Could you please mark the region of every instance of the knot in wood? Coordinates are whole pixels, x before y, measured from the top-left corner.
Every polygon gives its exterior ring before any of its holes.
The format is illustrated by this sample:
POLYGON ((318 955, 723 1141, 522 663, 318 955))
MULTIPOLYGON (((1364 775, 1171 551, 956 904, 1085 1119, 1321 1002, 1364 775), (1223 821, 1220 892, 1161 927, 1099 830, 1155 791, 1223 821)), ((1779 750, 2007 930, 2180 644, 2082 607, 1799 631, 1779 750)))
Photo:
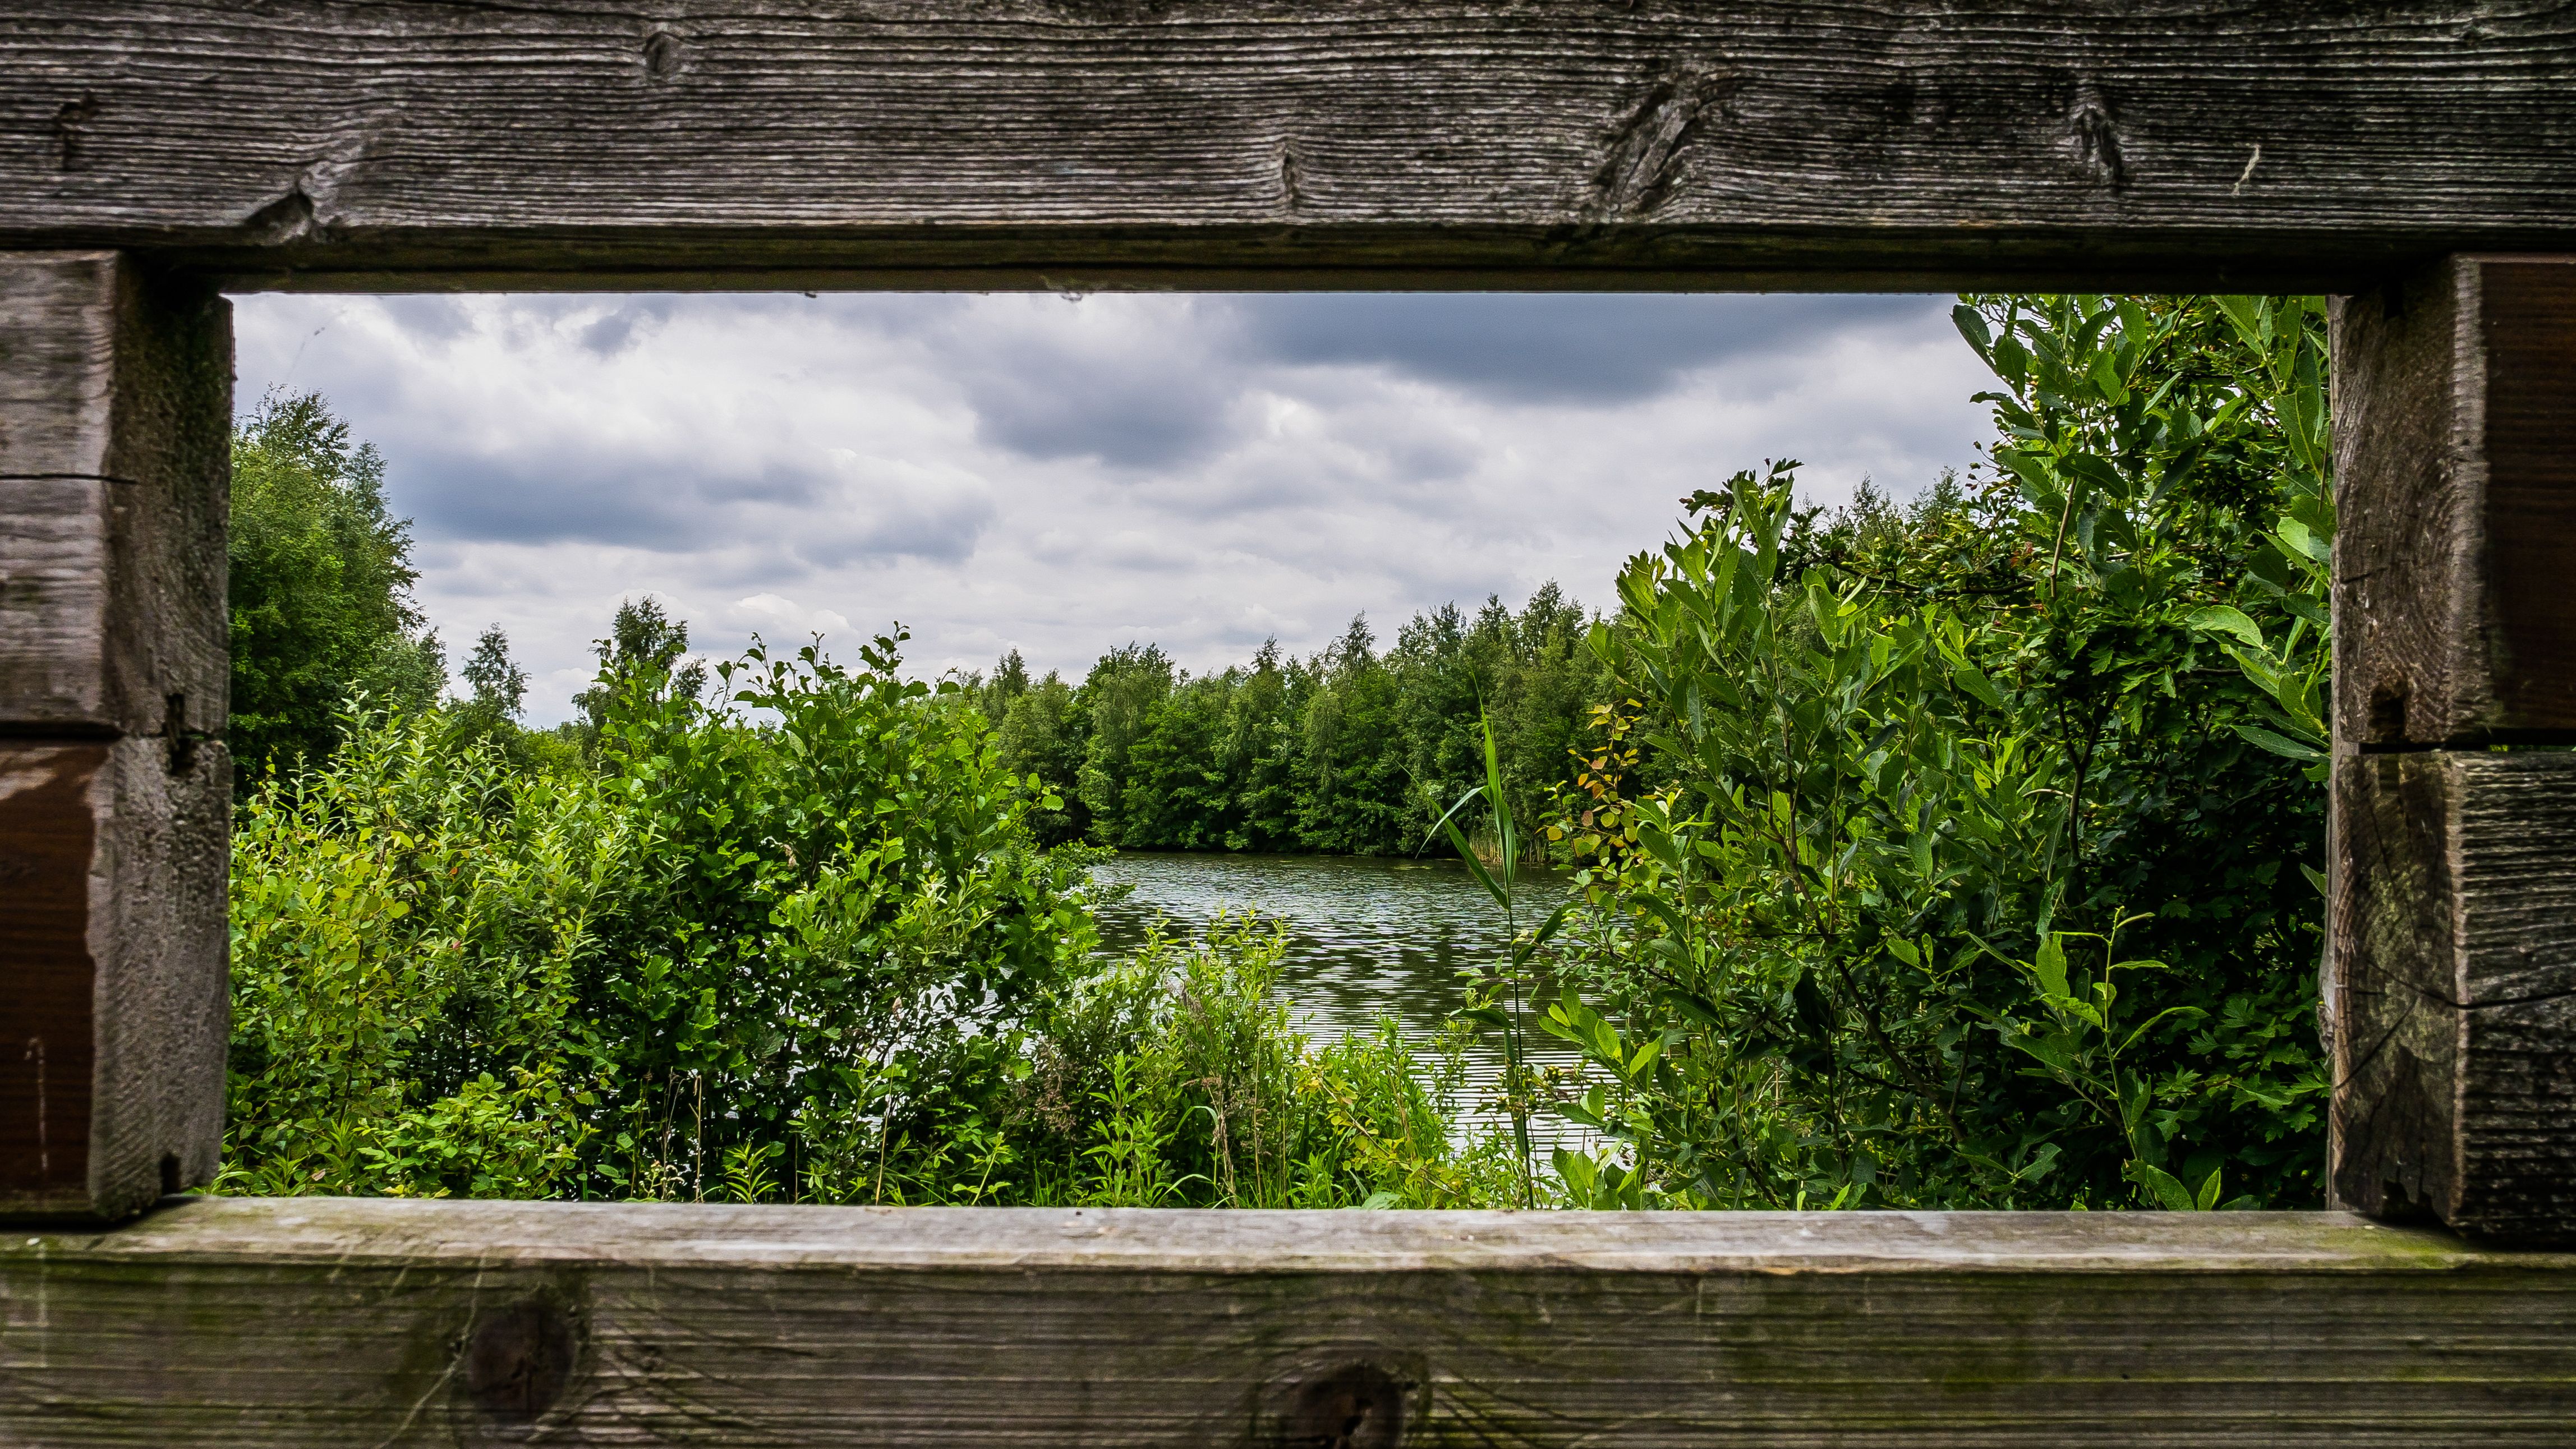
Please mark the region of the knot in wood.
POLYGON ((1613 128, 1605 155, 1592 177, 1591 214, 1605 219, 1646 216, 1660 208, 1683 177, 1683 155, 1712 120, 1719 118, 1744 82, 1722 67, 1685 65, 1673 68, 1654 80, 1631 110, 1613 128))
POLYGON ((1375 1363, 1353 1363, 1308 1380, 1296 1390, 1289 1413, 1284 1443, 1297 1449, 1393 1449, 1404 1442, 1408 1396, 1414 1387, 1375 1363))
POLYGON ((561 1397, 573 1371, 577 1345, 570 1319, 560 1307, 544 1299, 520 1302, 480 1320, 467 1345, 464 1377, 467 1394, 490 1419, 499 1425, 525 1425, 538 1419, 561 1397))
POLYGON ((2098 183, 2114 192, 2125 189, 2128 179, 2114 113, 2101 88, 2090 80, 2078 85, 2067 117, 2078 160, 2092 171, 2098 183))
POLYGON ((667 30, 655 29, 645 37, 642 50, 646 74, 653 80, 669 79, 680 71, 683 61, 684 45, 679 36, 667 30))

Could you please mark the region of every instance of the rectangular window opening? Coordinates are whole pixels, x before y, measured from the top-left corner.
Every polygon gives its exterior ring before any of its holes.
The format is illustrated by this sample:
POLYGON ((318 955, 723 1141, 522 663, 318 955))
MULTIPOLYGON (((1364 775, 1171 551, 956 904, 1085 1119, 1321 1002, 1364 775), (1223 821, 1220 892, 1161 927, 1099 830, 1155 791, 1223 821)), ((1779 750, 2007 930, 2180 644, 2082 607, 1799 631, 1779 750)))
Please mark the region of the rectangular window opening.
POLYGON ((2317 1039, 2331 501, 2319 298, 1409 293, 241 296, 231 541, 232 1041, 222 1192, 690 1201, 1221 1207, 2121 1208, 2319 1205, 2328 1073, 2317 1039))

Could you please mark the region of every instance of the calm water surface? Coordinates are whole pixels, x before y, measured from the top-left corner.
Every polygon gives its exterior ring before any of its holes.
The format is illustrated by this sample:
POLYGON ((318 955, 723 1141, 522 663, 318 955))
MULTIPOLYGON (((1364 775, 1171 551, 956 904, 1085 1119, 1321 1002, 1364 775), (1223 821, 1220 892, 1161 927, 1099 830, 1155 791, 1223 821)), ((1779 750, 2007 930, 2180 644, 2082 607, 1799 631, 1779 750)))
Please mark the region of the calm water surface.
MULTIPOLYGON (((1382 1018, 1393 1017, 1408 1040, 1426 1042, 1464 1001, 1457 971, 1495 958, 1502 938, 1499 908, 1456 859, 1123 853, 1096 868, 1100 879, 1133 886, 1132 895, 1098 912, 1105 944, 1115 949, 1139 942, 1155 915, 1166 917, 1168 931, 1197 930, 1222 910, 1254 909, 1283 921, 1291 939, 1278 990, 1307 1031, 1325 1038, 1372 1031, 1382 1018)), ((1542 917, 1562 896, 1564 873, 1524 870, 1518 889, 1526 893, 1524 915, 1542 917)), ((1470 1050, 1469 1098, 1482 1098, 1501 1077, 1501 1043, 1489 1037, 1470 1050)), ((1530 1054, 1541 1061, 1571 1061, 1572 1049, 1558 1040, 1533 1031, 1530 1054)), ((1533 1130, 1552 1139, 1551 1122, 1542 1118, 1533 1130)))

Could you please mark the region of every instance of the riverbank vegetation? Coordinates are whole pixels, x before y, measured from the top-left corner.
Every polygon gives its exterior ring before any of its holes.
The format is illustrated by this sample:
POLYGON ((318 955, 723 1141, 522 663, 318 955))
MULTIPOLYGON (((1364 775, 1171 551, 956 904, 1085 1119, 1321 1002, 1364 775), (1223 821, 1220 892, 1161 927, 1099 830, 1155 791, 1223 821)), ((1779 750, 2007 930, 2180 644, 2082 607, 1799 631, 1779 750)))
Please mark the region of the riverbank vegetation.
POLYGON ((1121 849, 1387 855, 1416 852, 1455 793, 1481 778, 1476 731, 1488 719, 1503 743, 1510 799, 1525 815, 1543 811, 1572 780, 1574 752, 1602 690, 1602 665, 1584 643, 1591 618, 1551 582, 1535 591, 1517 613, 1493 597, 1471 615, 1450 604, 1417 614, 1384 649, 1363 617, 1314 657, 1299 659, 1268 643, 1245 663, 1193 676, 1149 643, 1105 652, 1078 685, 1051 673, 1033 681, 1016 650, 969 685, 984 716, 996 726, 1006 768, 1039 778, 1060 803, 1031 822, 1043 842, 1080 841, 1121 849))
POLYGON ((1097 949, 1084 850, 1038 848, 1024 821, 1047 797, 1001 769, 991 732, 960 692, 902 678, 897 638, 879 638, 846 670, 810 648, 782 658, 757 648, 716 671, 717 706, 646 656, 605 666, 584 757, 528 762, 474 708, 353 715, 326 764, 267 780, 244 805, 235 831, 232 1090, 224 1190, 781 1201, 1319 1206, 1482 1202, 1496 1159, 1452 1144, 1460 1068, 1430 1070, 1390 1034, 1317 1044, 1295 1031, 1273 991, 1281 944, 1276 928, 1242 920, 1106 960, 1097 949))
POLYGON ((236 440, 253 486, 236 494, 236 732, 252 743, 235 840, 233 1101, 225 1190, 877 1202, 1678 1207, 2195 1207, 2314 1204, 2327 1071, 2315 1045, 2328 491, 2320 313, 2312 300, 1973 297, 1957 318, 1996 376, 1989 465, 1901 502, 1870 492, 1834 511, 1797 505, 1795 463, 1769 463, 1692 496, 1682 530, 1620 574, 1617 613, 1595 619, 1557 592, 1416 616, 1383 651, 1363 620, 1323 651, 1191 676, 1150 644, 1112 649, 1078 683, 1006 658, 990 675, 928 683, 904 676, 898 631, 838 664, 817 648, 692 664, 684 625, 645 600, 620 609, 574 725, 521 728, 525 682, 496 631, 479 640, 452 700, 369 454, 312 399, 270 404, 236 440), (1099 949, 1090 864, 1104 848, 1415 853, 1458 806, 1455 847, 1475 865, 1542 848, 1579 868, 1570 898, 1499 876, 1493 958, 1443 1043, 1303 1037, 1278 998, 1278 929, 1246 918, 1116 955, 1099 949), (1536 1114, 1579 1124, 1592 1145, 1529 1161, 1536 1114), (1468 1080, 1464 1033, 1502 1036, 1505 1080, 1468 1080), (1529 1032, 1572 1042, 1579 1068, 1533 1068, 1529 1032), (1510 1132, 1465 1128, 1489 1104, 1510 1132))

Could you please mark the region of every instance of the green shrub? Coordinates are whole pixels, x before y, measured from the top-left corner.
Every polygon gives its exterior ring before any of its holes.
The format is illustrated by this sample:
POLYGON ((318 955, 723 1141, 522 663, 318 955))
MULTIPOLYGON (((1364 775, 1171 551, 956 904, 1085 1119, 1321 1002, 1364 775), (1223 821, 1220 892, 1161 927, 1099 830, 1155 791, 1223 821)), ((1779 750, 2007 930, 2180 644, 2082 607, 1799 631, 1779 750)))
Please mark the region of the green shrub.
POLYGON ((1669 1202, 1706 1205, 2087 1206, 2315 1203, 2327 1075, 2313 1036, 2323 798, 2318 772, 2327 538, 2321 312, 2314 300, 1991 298, 1960 308, 1961 327, 1998 375, 1996 477, 1983 488, 1944 487, 1904 510, 1874 499, 1830 517, 1791 508, 1789 464, 1694 497, 1691 528, 1622 573, 1622 615, 1593 638, 1618 687, 1561 832, 1581 855, 1591 912, 1570 990, 1541 1023, 1587 1053, 1591 1085, 1563 1110, 1614 1139, 1568 1177, 1669 1202))
POLYGON ((878 639, 848 671, 809 649, 781 659, 758 647, 719 671, 727 698, 713 706, 645 670, 604 671, 592 757, 533 767, 492 732, 437 714, 351 716, 329 761, 263 785, 243 806, 234 836, 232 1104, 223 1191, 768 1200, 1320 1205, 1481 1200, 1480 1159, 1451 1148, 1451 1117, 1391 1028, 1321 1048, 1294 1031, 1273 993, 1283 941, 1276 928, 1229 921, 1188 944, 1160 937, 1114 963, 1098 956, 1084 851, 1036 849, 1023 817, 1053 803, 999 769, 991 733, 954 692, 901 679, 896 639, 878 639))

